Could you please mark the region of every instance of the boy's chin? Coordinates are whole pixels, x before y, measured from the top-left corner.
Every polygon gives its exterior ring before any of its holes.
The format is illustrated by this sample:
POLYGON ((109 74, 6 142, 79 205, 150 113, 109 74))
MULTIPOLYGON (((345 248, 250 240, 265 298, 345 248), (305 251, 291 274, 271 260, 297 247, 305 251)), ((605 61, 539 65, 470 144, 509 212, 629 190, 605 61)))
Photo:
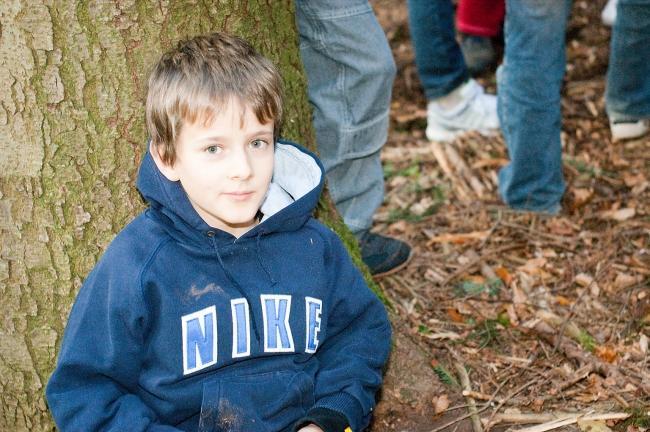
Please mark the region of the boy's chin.
POLYGON ((239 217, 235 217, 224 220, 228 226, 234 228, 245 228, 252 227, 258 223, 257 217, 256 219, 257 212, 248 215, 239 217))

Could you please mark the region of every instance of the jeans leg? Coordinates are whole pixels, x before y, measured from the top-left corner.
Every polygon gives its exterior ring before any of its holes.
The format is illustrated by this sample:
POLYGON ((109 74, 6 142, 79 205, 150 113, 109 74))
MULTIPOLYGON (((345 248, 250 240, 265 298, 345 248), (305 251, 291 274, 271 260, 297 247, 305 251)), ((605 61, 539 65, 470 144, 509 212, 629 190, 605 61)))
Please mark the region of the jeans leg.
POLYGON ((384 191, 383 173, 379 153, 387 138, 391 92, 396 69, 388 42, 367 0, 296 0, 296 17, 299 31, 301 56, 307 77, 309 98, 313 108, 313 117, 318 149, 324 165, 331 195, 347 226, 356 234, 371 228, 373 214, 383 201, 384 191))
POLYGON ((456 39, 454 24, 453 6, 451 0, 408 0, 408 6, 410 33, 415 52, 415 60, 421 82, 427 99, 434 99, 447 95, 470 77, 461 51, 456 39))
POLYGON ((565 52, 565 30, 571 4, 571 0, 506 0, 505 50, 503 63, 497 72, 498 92, 498 111, 502 129, 511 162, 499 172, 499 191, 506 204, 513 208, 534 211, 551 211, 556 208, 564 192, 565 186, 562 173, 560 132, 561 128, 561 106, 560 91, 566 63, 565 52))
POLYGON ((607 76, 606 105, 608 115, 611 121, 629 121, 650 118, 650 0, 620 0, 617 11, 617 16, 612 31, 609 66, 607 76))

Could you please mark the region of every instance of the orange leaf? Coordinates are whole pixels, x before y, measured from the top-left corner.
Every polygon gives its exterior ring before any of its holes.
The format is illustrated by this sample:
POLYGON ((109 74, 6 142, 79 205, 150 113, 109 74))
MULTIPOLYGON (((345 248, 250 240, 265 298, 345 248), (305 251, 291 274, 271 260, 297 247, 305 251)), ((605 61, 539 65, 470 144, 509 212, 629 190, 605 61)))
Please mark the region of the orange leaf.
POLYGON ((568 306, 572 304, 572 301, 564 296, 559 295, 555 297, 555 298, 558 304, 562 306, 568 306))
POLYGON ((474 231, 476 232, 464 233, 445 233, 438 236, 432 237, 427 243, 429 246, 435 243, 445 243, 462 244, 467 243, 473 241, 483 240, 488 237, 489 231, 474 231))
POLYGON ((508 164, 509 160, 504 158, 493 158, 489 159, 481 159, 476 162, 472 164, 471 168, 474 169, 487 168, 485 167, 492 168, 499 168, 503 166, 508 164))
POLYGON ((603 346, 597 346, 595 350, 596 355, 603 360, 609 363, 613 363, 616 360, 617 354, 613 349, 603 346))
POLYGON ((495 272, 500 279, 507 285, 508 285, 512 282, 513 278, 512 276, 505 267, 499 267, 495 269, 495 272))
POLYGON ((446 311, 447 315, 451 318, 452 321, 459 323, 463 323, 464 321, 464 317, 454 308, 448 308, 446 311))
POLYGON ((594 191, 591 189, 586 189, 576 188, 571 190, 574 198, 574 203, 577 208, 585 204, 593 197, 594 191))
POLYGON ((476 284, 483 284, 486 282, 485 277, 484 277, 480 275, 469 275, 466 279, 476 284))

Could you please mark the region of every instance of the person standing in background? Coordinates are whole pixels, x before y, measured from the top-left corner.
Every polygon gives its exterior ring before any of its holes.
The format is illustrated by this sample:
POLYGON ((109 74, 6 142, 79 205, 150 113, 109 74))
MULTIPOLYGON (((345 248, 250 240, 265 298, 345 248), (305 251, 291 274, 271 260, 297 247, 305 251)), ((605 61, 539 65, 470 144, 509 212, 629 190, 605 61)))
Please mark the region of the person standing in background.
POLYGON ((359 241, 363 261, 375 277, 391 274, 404 267, 410 258, 411 247, 403 241, 371 232, 373 215, 382 203, 384 196, 384 183, 380 152, 387 139, 392 86, 396 71, 394 60, 384 32, 367 0, 297 0, 295 4, 301 56, 308 81, 308 96, 313 108, 313 117, 318 150, 325 168, 330 194, 345 223, 359 241))
POLYGON ((498 111, 502 130, 511 162, 499 171, 499 192, 505 203, 513 209, 552 214, 558 214, 561 208, 560 202, 565 189, 561 160, 561 118, 560 93, 566 65, 565 38, 566 25, 571 6, 571 0, 506 0, 505 39, 504 59, 497 71, 498 111))
POLYGON ((609 66, 607 74, 606 106, 613 141, 617 141, 641 137, 650 131, 650 0, 619 0, 612 31, 609 66))
POLYGON ((415 61, 427 101, 427 122, 426 137, 433 141, 451 141, 468 131, 476 131, 487 134, 497 131, 499 127, 495 95, 485 94, 483 87, 471 78, 455 35, 453 6, 451 0, 408 0, 409 21, 411 37, 415 52, 415 61))
POLYGON ((486 71, 496 63, 497 58, 492 39, 501 34, 505 13, 505 0, 459 0, 456 12, 456 25, 460 38, 460 45, 468 68, 471 74, 476 75, 486 71))

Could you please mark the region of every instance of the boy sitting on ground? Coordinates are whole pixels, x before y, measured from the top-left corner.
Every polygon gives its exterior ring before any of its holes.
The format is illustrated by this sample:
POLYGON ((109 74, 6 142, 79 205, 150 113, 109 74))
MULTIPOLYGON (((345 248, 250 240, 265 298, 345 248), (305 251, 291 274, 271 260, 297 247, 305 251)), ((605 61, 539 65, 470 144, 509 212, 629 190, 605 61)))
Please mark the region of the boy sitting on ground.
POLYGON ((390 325, 382 304, 366 285, 337 236, 311 216, 323 186, 323 168, 316 156, 293 144, 277 140, 282 116, 281 79, 275 67, 240 38, 217 33, 184 41, 160 59, 149 80, 146 115, 151 140, 139 171, 137 187, 150 206, 119 233, 81 287, 70 315, 55 370, 46 388, 47 401, 58 427, 63 431, 361 431, 368 424, 390 345, 390 325))

